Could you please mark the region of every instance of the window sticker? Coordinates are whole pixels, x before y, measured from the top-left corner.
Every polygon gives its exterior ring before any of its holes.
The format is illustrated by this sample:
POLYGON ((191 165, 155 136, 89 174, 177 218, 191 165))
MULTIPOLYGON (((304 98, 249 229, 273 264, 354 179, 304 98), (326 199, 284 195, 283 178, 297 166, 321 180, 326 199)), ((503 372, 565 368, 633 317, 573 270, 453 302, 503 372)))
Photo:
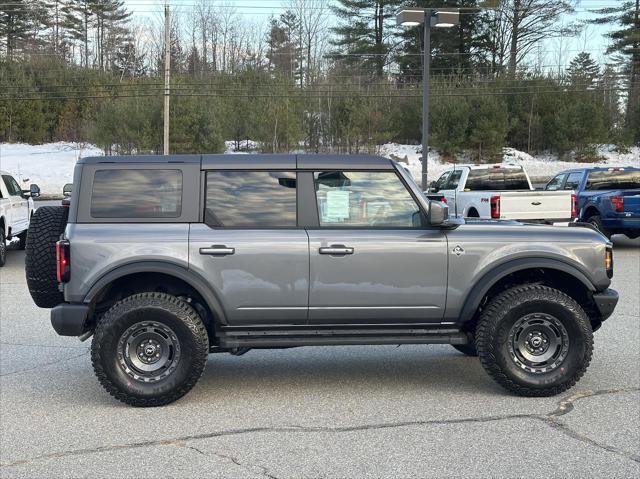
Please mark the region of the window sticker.
POLYGON ((349 218, 350 191, 328 191, 326 194, 326 204, 324 218, 325 221, 337 222, 349 218))

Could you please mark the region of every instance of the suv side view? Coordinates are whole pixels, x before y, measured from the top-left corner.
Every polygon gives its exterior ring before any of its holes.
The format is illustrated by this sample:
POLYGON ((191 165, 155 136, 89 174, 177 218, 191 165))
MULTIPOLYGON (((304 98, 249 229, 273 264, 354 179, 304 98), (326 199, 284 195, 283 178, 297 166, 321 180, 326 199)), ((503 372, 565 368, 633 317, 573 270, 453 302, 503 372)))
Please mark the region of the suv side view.
POLYGON ((494 221, 465 224, 462 219, 449 219, 445 204, 427 200, 410 176, 394 161, 372 156, 272 155, 177 155, 84 158, 76 165, 70 207, 39 208, 34 218, 27 245, 27 276, 32 296, 39 306, 51 308, 51 323, 58 334, 92 339, 91 358, 99 382, 117 399, 137 407, 168 404, 189 392, 203 373, 209 352, 225 352, 240 355, 251 349, 322 345, 407 344, 450 344, 467 355, 478 355, 485 369, 498 383, 518 395, 543 396, 557 394, 576 384, 591 360, 594 331, 611 315, 619 297, 609 286, 613 272, 612 244, 590 228, 561 228, 494 221))

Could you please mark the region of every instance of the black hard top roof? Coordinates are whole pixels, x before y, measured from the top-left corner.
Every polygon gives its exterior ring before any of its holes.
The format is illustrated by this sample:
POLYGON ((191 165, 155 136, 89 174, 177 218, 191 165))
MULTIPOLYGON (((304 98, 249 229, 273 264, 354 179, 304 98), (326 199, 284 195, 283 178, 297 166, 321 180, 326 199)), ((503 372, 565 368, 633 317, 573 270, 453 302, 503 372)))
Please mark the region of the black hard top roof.
POLYGON ((256 169, 306 169, 310 170, 327 169, 382 170, 393 169, 393 161, 380 156, 370 155, 310 154, 206 154, 204 155, 145 155, 86 157, 79 160, 79 164, 112 164, 116 163, 129 164, 177 163, 200 164, 201 169, 225 169, 229 170, 256 169))

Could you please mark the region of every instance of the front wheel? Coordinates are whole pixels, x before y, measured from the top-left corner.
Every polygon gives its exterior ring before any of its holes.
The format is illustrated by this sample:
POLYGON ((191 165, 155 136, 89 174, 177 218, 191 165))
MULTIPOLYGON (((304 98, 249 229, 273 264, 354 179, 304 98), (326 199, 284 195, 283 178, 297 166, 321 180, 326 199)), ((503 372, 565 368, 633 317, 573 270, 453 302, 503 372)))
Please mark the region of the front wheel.
POLYGON ((573 299, 558 290, 543 285, 524 285, 512 288, 496 296, 489 304, 479 320, 476 332, 476 345, 482 365, 492 378, 508 390, 523 396, 549 396, 558 394, 572 387, 586 371, 592 357, 593 343, 592 327, 584 311, 573 299))
POLYGON ((171 295, 160 293, 141 293, 129 297, 115 304, 98 322, 92 342, 91 355, 94 371, 102 386, 117 399, 132 406, 161 406, 175 401, 191 390, 203 373, 209 350, 208 335, 200 316, 189 304, 171 295))

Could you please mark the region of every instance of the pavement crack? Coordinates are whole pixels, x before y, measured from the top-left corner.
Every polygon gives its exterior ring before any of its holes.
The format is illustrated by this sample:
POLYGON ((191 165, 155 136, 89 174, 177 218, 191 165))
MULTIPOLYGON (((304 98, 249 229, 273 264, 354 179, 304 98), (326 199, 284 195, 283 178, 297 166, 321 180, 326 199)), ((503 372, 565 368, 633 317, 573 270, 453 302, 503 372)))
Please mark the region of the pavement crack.
MULTIPOLYGON (((557 418, 569 414, 574 408, 574 403, 580 400, 601 395, 610 395, 622 393, 640 391, 640 388, 625 388, 623 389, 591 390, 579 391, 570 396, 560 400, 556 409, 548 414, 512 414, 452 419, 401 421, 338 427, 289 425, 285 426, 240 428, 183 436, 173 439, 153 440, 70 450, 36 456, 26 459, 0 463, 0 468, 12 467, 27 464, 35 461, 79 455, 93 454, 118 450, 169 445, 184 447, 187 442, 208 439, 249 434, 268 433, 339 433, 434 425, 443 425, 475 423, 477 424, 509 420, 528 419, 540 421, 574 439, 609 452, 619 455, 636 462, 640 462, 640 457, 612 446, 600 443, 575 431, 557 418)), ((231 461, 240 466, 244 467, 236 457, 218 453, 213 454, 231 461)), ((262 468, 266 477, 273 477, 264 466, 255 466, 262 468)), ((187 446, 205 455, 201 450, 187 446)))
POLYGON ((0 377, 5 377, 13 375, 18 374, 29 372, 38 369, 56 364, 68 361, 87 355, 89 351, 85 350, 83 353, 69 357, 62 358, 57 360, 46 363, 39 364, 30 368, 23 369, 0 374, 0 377))

